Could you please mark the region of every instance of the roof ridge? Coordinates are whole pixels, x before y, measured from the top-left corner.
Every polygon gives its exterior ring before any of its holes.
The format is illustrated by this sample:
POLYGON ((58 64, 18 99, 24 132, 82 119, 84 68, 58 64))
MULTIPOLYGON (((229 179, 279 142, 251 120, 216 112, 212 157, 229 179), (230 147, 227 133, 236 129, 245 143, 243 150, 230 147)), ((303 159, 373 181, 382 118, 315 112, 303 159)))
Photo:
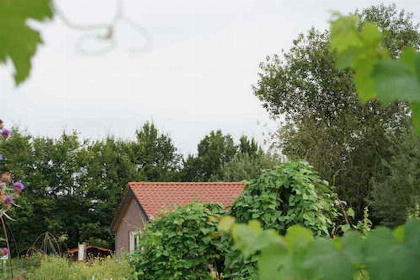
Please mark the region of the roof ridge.
POLYGON ((241 182, 148 182, 144 181, 142 182, 131 182, 127 183, 131 186, 134 185, 245 185, 245 183, 241 182))

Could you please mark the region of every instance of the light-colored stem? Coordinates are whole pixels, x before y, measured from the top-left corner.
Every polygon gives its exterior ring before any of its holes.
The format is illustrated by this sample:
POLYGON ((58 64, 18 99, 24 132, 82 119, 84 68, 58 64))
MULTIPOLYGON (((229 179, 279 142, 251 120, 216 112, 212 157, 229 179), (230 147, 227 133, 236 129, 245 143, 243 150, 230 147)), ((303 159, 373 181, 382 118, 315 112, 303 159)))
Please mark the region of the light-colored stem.
POLYGON ((6 242, 7 247, 9 251, 8 257, 8 261, 10 270, 10 275, 12 280, 13 280, 14 276, 13 275, 13 268, 12 263, 11 252, 8 238, 7 231, 6 227, 4 222, 3 215, 0 215, 0 217, 3 229, 6 242))

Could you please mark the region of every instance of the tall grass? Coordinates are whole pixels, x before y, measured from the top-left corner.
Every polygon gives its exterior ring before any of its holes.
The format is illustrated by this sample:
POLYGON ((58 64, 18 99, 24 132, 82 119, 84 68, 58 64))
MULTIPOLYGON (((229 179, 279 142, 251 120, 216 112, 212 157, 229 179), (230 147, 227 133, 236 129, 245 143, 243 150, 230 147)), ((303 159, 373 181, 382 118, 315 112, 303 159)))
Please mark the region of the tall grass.
POLYGON ((103 259, 98 259, 88 262, 74 262, 66 258, 55 256, 39 256, 36 258, 40 258, 40 265, 31 267, 28 270, 21 274, 20 279, 41 280, 121 280, 128 279, 131 270, 130 269, 129 263, 127 258, 110 257, 103 259))

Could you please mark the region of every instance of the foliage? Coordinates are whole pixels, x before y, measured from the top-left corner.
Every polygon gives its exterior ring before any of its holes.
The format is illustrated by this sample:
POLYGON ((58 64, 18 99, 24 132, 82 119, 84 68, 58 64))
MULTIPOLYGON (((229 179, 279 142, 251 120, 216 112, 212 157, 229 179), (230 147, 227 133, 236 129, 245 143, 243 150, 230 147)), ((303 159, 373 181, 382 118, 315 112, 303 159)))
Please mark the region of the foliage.
POLYGON ((130 157, 130 161, 136 165, 137 171, 142 173, 147 180, 154 181, 170 181, 174 179, 175 174, 180 167, 180 163, 182 158, 180 154, 178 154, 173 142, 169 135, 160 133, 153 123, 145 123, 141 130, 136 131, 136 135, 137 141, 128 145, 128 153, 130 157))
POLYGON ((165 215, 159 217, 150 222, 140 237, 139 247, 142 248, 134 254, 131 261, 135 271, 135 279, 212 279, 212 273, 220 277, 223 269, 223 261, 227 248, 229 248, 228 243, 224 242, 222 234, 217 232, 218 217, 226 213, 219 204, 208 204, 192 203, 183 207, 179 207, 165 215))
MULTIPOLYGON (((6 213, 13 205, 17 205, 13 201, 18 198, 25 187, 21 182, 13 182, 12 173, 7 168, 3 167, 5 158, 6 157, 0 154, 0 207, 1 205, 0 212, 0 217, 6 216, 6 217, 10 218, 6 213)), ((11 133, 8 129, 4 128, 4 123, 0 120, 0 144, 5 142, 10 139, 11 133)))
POLYGON ((415 216, 419 217, 418 208, 420 204, 420 137, 413 132, 408 132, 402 140, 393 138, 396 145, 390 147, 391 151, 394 155, 391 159, 384 161, 384 175, 374 179, 372 193, 370 199, 370 204, 375 214, 375 218, 380 219, 384 225, 390 226, 394 227, 404 223, 409 216, 415 216))
POLYGON ((262 169, 270 168, 277 160, 264 152, 254 139, 243 136, 239 139, 239 143, 235 144, 231 134, 224 135, 221 130, 216 131, 212 131, 200 141, 197 148, 198 152, 197 156, 191 155, 185 160, 183 169, 181 173, 181 181, 240 181, 252 178, 260 173, 262 169))
POLYGON ((223 135, 222 130, 212 131, 200 141, 197 147, 198 152, 197 156, 190 155, 185 161, 183 171, 183 181, 209 181, 212 176, 218 175, 223 164, 232 160, 237 151, 237 147, 235 145, 231 135, 223 135))
POLYGON ((73 262, 66 258, 54 256, 37 256, 37 258, 42 258, 39 266, 25 272, 28 278, 28 279, 41 280, 53 280, 57 279, 64 280, 77 280, 108 279, 121 280, 126 279, 129 277, 131 270, 129 264, 128 259, 124 257, 110 257, 103 259, 96 259, 88 263, 78 262, 73 262))
POLYGON ((242 194, 233 204, 230 211, 231 215, 241 222, 245 222, 255 219, 259 220, 262 224, 264 228, 272 228, 283 233, 290 225, 299 224, 314 231, 315 235, 321 235, 328 236, 334 224, 333 222, 339 215, 335 207, 338 201, 335 195, 331 190, 332 188, 326 181, 322 180, 312 166, 305 162, 291 162, 281 164, 274 169, 265 171, 262 175, 257 178, 250 181, 242 194))
POLYGON ((269 169, 273 169, 276 165, 280 163, 280 160, 274 156, 263 152, 253 156, 247 153, 238 153, 233 157, 231 161, 227 162, 222 165, 220 173, 217 175, 213 175, 210 180, 216 181, 239 182, 245 180, 250 180, 260 175, 264 170, 269 169))
POLYGON ((47 231, 60 235, 66 233, 69 237, 67 245, 71 248, 76 247, 78 243, 85 242, 112 248, 114 239, 110 229, 111 216, 120 200, 127 183, 131 181, 153 180, 160 181, 176 179, 175 167, 179 164, 179 157, 173 144, 168 136, 159 133, 153 125, 146 124, 137 134, 141 136, 134 141, 125 141, 109 138, 93 142, 81 140, 76 133, 63 135, 57 139, 45 137, 36 137, 16 131, 10 140, 0 145, 0 153, 5 156, 4 167, 10 170, 27 184, 27 194, 20 201, 21 208, 12 214, 17 220, 8 224, 16 243, 12 242, 16 253, 31 246, 36 238, 41 234, 47 231), (157 147, 166 153, 157 152, 151 147, 157 147))
MULTIPOLYGON (((15 202, 16 199, 20 197, 21 192, 24 190, 25 186, 20 182, 16 182, 12 183, 13 179, 12 174, 8 169, 3 167, 3 162, 5 158, 3 155, 0 155, 0 215, 1 225, 3 229, 4 237, 0 239, 0 241, 6 243, 6 247, 0 249, 0 256, 10 256, 10 250, 9 237, 8 239, 6 224, 3 217, 7 217, 8 219, 13 220, 7 213, 13 206, 19 206, 15 202)), ((5 142, 10 139, 12 133, 4 127, 4 123, 0 119, 0 144, 5 142)), ((9 258, 9 266, 11 264, 9 258)))
POLYGON ((337 51, 337 68, 346 68, 350 67, 355 73, 355 84, 361 100, 365 102, 371 99, 377 99, 385 106, 398 99, 410 102, 414 122, 414 126, 419 133, 420 131, 420 122, 415 121, 420 118, 420 98, 420 55, 414 47, 408 47, 403 50, 398 58, 392 60, 386 50, 382 46, 383 36, 378 26, 370 22, 365 23, 360 31, 359 17, 355 16, 349 16, 345 17, 338 15, 338 18, 333 21, 331 25, 331 48, 337 51))
MULTIPOLYGON (((414 128, 418 134, 420 130, 420 117, 417 104, 420 100, 420 55, 415 48, 408 47, 403 50, 397 59, 393 59, 382 46, 384 37, 377 26, 372 23, 368 23, 360 30, 359 18, 355 16, 344 17, 339 15, 331 24, 331 47, 338 52, 337 67, 343 68, 350 67, 355 73, 356 87, 363 102, 373 98, 377 99, 385 106, 397 99, 408 101, 411 108, 414 128)), ((420 189, 418 183, 419 178, 418 167, 419 163, 418 150, 418 137, 409 131, 401 140, 398 134, 389 136, 398 144, 392 147, 394 156, 390 159, 384 159, 384 176, 380 177, 374 181, 374 186, 372 194, 372 205, 378 217, 382 218, 383 223, 394 226, 401 224, 418 208, 420 189)))
MULTIPOLYGON (((293 162, 282 164, 274 169, 264 171, 261 176, 250 181, 241 196, 231 206, 230 214, 240 222, 247 222, 255 219, 261 222, 263 228, 271 228, 276 231, 283 233, 291 226, 299 224, 311 229, 316 235, 329 236, 334 227, 334 221, 339 215, 336 207, 340 203, 326 181, 322 180, 309 164, 305 162, 293 162)), ((234 251, 230 251, 226 257, 226 272, 234 279, 257 279, 257 273, 255 269, 255 262, 258 256, 243 259, 234 251)))
POLYGON ((420 221, 412 220, 392 232, 388 228, 380 227, 368 233, 365 237, 359 233, 352 231, 345 234, 342 238, 338 237, 332 239, 312 237, 311 231, 300 226, 293 226, 288 229, 285 236, 280 236, 275 230, 263 230, 259 221, 251 221, 247 224, 233 224, 234 220, 230 218, 224 218, 221 223, 225 229, 230 229, 235 242, 235 248, 239 249, 246 257, 260 251, 258 266, 261 280, 282 279, 296 280, 301 279, 309 280, 314 279, 337 280, 335 279, 351 280, 360 277, 372 280, 397 279, 404 280, 415 280, 420 278, 420 269, 418 265, 420 258, 418 252, 420 248, 420 221))
POLYGON ((17 85, 18 85, 28 78, 31 67, 31 59, 34 55, 38 47, 42 42, 40 33, 29 26, 27 21, 30 19, 40 21, 44 21, 52 18, 53 14, 51 0, 20 0, 6 1, 2 0, 0 3, 0 16, 1 20, 0 33, 0 63, 6 63, 9 58, 13 62, 15 70, 14 78, 17 85))
MULTIPOLYGON (((367 205, 366 198, 370 195, 372 187, 371 178, 380 175, 383 170, 383 160, 389 160, 392 156, 389 147, 393 145, 387 136, 400 133, 409 127, 410 114, 409 109, 404 102, 394 101, 384 108, 376 99, 360 104, 353 80, 354 74, 350 69, 336 69, 337 56, 330 46, 330 35, 328 31, 322 32, 312 29, 307 33, 298 36, 290 50, 282 54, 268 57, 266 62, 262 63, 258 82, 253 91, 273 117, 285 116, 285 122, 277 134, 273 135, 273 144, 280 147, 285 155, 291 160, 305 159, 312 164, 322 177, 336 186, 338 195, 355 209, 357 219, 362 217, 363 210, 367 205)), ((370 21, 376 23, 383 33, 384 49, 393 57, 399 55, 402 49, 409 46, 416 48, 420 47, 420 34, 411 14, 400 12, 393 6, 384 6, 380 5, 357 12, 361 19, 358 28, 362 28, 364 23, 370 21)), ((344 63, 346 59, 342 57, 339 62, 344 63)))

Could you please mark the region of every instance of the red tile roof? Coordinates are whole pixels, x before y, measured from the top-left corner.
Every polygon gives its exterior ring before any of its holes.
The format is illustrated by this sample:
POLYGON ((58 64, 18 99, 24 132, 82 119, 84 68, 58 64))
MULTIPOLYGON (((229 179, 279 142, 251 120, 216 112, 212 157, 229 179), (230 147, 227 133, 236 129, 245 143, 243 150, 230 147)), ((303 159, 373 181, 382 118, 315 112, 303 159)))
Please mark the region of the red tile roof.
POLYGON ((149 218, 152 218, 166 208, 167 209, 180 204, 187 204, 197 200, 203 203, 220 203, 226 206, 231 205, 234 201, 243 191, 245 184, 233 182, 205 182, 201 183, 197 182, 134 182, 129 183, 129 187, 132 191, 149 218))

